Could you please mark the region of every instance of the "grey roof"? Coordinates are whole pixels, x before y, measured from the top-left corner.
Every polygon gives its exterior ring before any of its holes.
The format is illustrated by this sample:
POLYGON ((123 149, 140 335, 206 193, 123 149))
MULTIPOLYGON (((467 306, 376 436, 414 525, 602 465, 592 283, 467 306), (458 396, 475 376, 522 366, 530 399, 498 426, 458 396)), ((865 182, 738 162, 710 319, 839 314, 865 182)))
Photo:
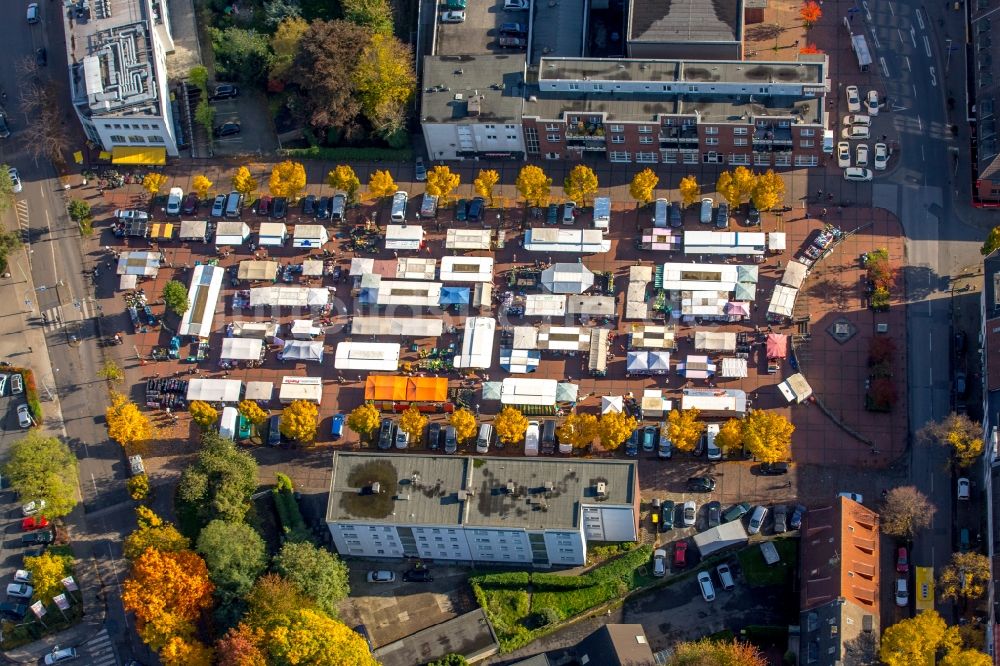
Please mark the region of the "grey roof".
POLYGON ((726 60, 624 59, 567 58, 546 57, 539 64, 539 80, 552 80, 632 81, 658 83, 693 83, 714 82, 764 84, 771 83, 795 83, 824 85, 825 60, 805 61, 779 61, 769 62, 726 60))
POLYGON ((577 663, 600 664, 604 666, 654 666, 654 658, 641 624, 608 624, 597 629, 583 640, 572 650, 577 655, 577 663), (582 659, 586 655, 588 662, 582 659))
POLYGON ((528 458, 508 458, 336 452, 333 457, 333 470, 327 512, 327 522, 349 522, 434 525, 504 526, 531 529, 578 528, 582 503, 630 505, 638 492, 634 463, 629 461, 528 458), (596 483, 602 481, 607 484, 607 497, 601 501, 596 498, 596 483), (370 487, 377 481, 380 485, 377 494, 370 487))
POLYGON ((545 55, 571 57, 579 57, 584 55, 584 17, 589 8, 589 3, 585 3, 581 0, 560 0, 559 2, 541 1, 532 2, 533 19, 531 27, 531 55, 530 62, 535 64, 545 55))
POLYGON ((461 654, 472 662, 495 654, 499 651, 499 644, 483 609, 477 609, 447 621, 427 628, 377 649, 374 654, 383 666, 410 666, 415 663, 427 663, 450 653, 461 654))
POLYGON ((1000 79, 996 72, 1000 63, 1000 18, 995 14, 1000 5, 996 0, 984 0, 969 4, 971 19, 970 37, 976 66, 973 71, 977 120, 975 127, 977 146, 978 178, 995 182, 1000 181, 1000 143, 998 117, 1000 110, 1000 79))
POLYGON ((670 42, 739 42, 742 38, 742 3, 738 0, 633 0, 630 5, 627 39, 631 41, 655 42, 659 43, 670 42))
POLYGON ((876 663, 878 654, 879 618, 877 613, 869 613, 840 597, 821 606, 805 611, 800 611, 800 645, 799 663, 859 664, 876 663))
POLYGON ((421 118, 423 122, 438 123, 480 123, 492 120, 520 122, 523 101, 525 58, 524 54, 506 55, 452 56, 426 56, 423 63, 423 92, 421 98, 421 118), (478 115, 470 115, 470 100, 480 96, 478 115))

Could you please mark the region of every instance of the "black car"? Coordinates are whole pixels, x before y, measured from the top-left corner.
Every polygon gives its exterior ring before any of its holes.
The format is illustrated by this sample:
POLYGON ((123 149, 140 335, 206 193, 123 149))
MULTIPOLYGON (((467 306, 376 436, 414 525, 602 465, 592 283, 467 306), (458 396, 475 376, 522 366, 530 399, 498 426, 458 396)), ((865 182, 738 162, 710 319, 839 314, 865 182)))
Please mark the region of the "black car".
POLYGON ((661 517, 660 521, 661 525, 661 531, 668 531, 673 529, 675 509, 675 502, 670 500, 665 500, 661 507, 661 517))
POLYGON ((331 209, 331 198, 324 196, 318 199, 316 210, 316 219, 327 219, 330 217, 331 209))
POLYGON ((38 66, 47 66, 47 53, 46 48, 42 47, 37 49, 35 53, 36 57, 36 62, 38 66))
POLYGON ((0 138, 6 138, 10 136, 10 132, 7 121, 6 115, 0 112, 0 138))
POLYGON ((272 446, 276 446, 281 443, 280 424, 280 415, 272 415, 270 419, 268 435, 268 445, 272 446))
POLYGON ((547 209, 546 219, 546 223, 554 225, 558 223, 559 217, 559 206, 556 204, 550 204, 547 209))
POLYGON ((478 222, 482 217, 484 209, 485 200, 481 197, 476 197, 470 202, 467 215, 468 221, 473 222, 478 222))
POLYGON ((749 208, 748 215, 746 221, 746 226, 759 226, 761 223, 761 219, 759 210, 752 206, 749 208))
POLYGON ((766 476, 775 475, 782 475, 787 474, 789 470, 789 466, 787 462, 777 462, 775 463, 761 463, 759 467, 759 473, 766 476))
POLYGON ((182 214, 186 215, 190 215, 196 212, 199 204, 199 200, 197 194, 191 192, 183 201, 181 209, 182 214))
POLYGON ((241 127, 239 123, 233 122, 228 122, 214 128, 214 136, 217 138, 235 135, 239 134, 241 131, 241 127))
POLYGON ((302 214, 306 216, 312 216, 315 214, 316 202, 316 197, 313 195, 308 195, 302 199, 302 214))
POLYGON ((428 425, 427 435, 428 447, 432 450, 436 450, 440 447, 440 443, 442 431, 441 425, 437 422, 433 422, 428 425))
POLYGON ((459 199, 456 204, 455 208, 455 212, 454 216, 456 221, 467 221, 468 203, 466 199, 459 199))
POLYGON ((807 510, 805 506, 801 505, 796 505, 790 519, 789 524, 790 529, 796 530, 801 528, 802 520, 807 510))
POLYGON ((391 449, 392 447, 394 436, 394 425, 391 419, 386 418, 382 420, 379 434, 378 443, 378 448, 384 450, 391 449))
POLYGON ((428 569, 411 569, 403 573, 402 580, 405 582, 433 582, 433 577, 428 569))
POLYGON ((26 546, 50 544, 54 541, 54 533, 50 530, 46 529, 28 533, 23 535, 22 534, 21 542, 22 546, 26 546))
POLYGON ((233 98, 237 97, 239 94, 239 90, 237 86, 230 84, 220 84, 215 87, 214 93, 211 99, 218 100, 233 98))
POLYGON ((960 357, 965 353, 967 338, 964 331, 957 331, 954 336, 954 352, 956 357, 960 357))
POLYGON ((678 202, 671 202, 669 208, 669 214, 668 212, 669 223, 672 228, 679 228, 683 226, 682 217, 681 204, 678 202))
POLYGON ((717 501, 706 503, 706 508, 708 519, 708 528, 718 527, 721 523, 721 504, 717 501))
POLYGON ((716 482, 713 477, 702 476, 704 477, 690 477, 687 481, 686 486, 689 491, 696 492, 711 492, 715 490, 716 482))
POLYGON ((272 215, 273 219, 284 219, 287 214, 287 198, 283 197, 277 197, 273 198, 272 215))
POLYGON ((0 603, 0 615, 16 620, 22 620, 28 611, 28 605, 10 602, 3 603, 0 603))
POLYGON ((519 37, 527 35, 527 27, 525 24, 517 23, 502 23, 498 31, 500 35, 519 37))
POLYGON ((724 229, 728 228, 729 218, 729 207, 727 203, 720 203, 718 208, 715 227, 718 229, 724 229))

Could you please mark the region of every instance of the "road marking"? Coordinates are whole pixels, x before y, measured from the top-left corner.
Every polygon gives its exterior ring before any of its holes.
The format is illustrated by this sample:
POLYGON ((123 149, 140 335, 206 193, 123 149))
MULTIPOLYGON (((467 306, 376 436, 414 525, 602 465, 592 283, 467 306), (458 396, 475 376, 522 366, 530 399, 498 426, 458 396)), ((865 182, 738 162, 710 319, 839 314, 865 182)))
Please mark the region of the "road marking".
POLYGON ((897 29, 897 32, 901 45, 905 44, 903 36, 902 31, 901 29, 897 29))
POLYGON ((870 23, 872 22, 872 17, 868 7, 868 3, 866 2, 862 2, 862 5, 864 9, 867 21, 870 23))
POLYGON ((921 30, 925 30, 925 26, 922 15, 920 9, 917 9, 915 13, 916 15, 917 20, 921 30))
POLYGON ((917 44, 916 42, 915 29, 911 27, 910 30, 910 34, 912 43, 914 48, 916 48, 917 44))
POLYGON ((16 201, 15 208, 15 212, 17 219, 19 228, 24 234, 28 231, 30 223, 28 204, 26 200, 21 199, 16 201))
POLYGON ((908 71, 912 71, 910 61, 908 57, 904 56, 904 60, 908 71))
POLYGON ((918 114, 917 118, 918 124, 918 128, 921 132, 922 130, 922 120, 920 116, 918 114))
POLYGON ((894 10, 894 6, 892 2, 889 2, 888 5, 890 9, 891 14, 894 16, 895 16, 894 10))
POLYGON ((913 94, 914 97, 918 96, 917 95, 917 90, 915 84, 912 84, 913 94))
POLYGON ((107 628, 103 628, 99 633, 85 643, 84 647, 91 658, 89 663, 93 666, 117 666, 118 662, 112 641, 108 632, 107 628))
POLYGON ((871 32, 874 44, 875 44, 876 48, 881 48, 881 46, 877 35, 874 27, 871 27, 871 32))
POLYGON ((929 385, 933 387, 933 370, 930 366, 928 369, 929 373, 929 385))
POLYGON ((890 79, 890 74, 884 57, 880 57, 879 61, 885 77, 890 79))
POLYGON ((933 86, 937 86, 936 72, 935 67, 930 67, 929 69, 931 82, 933 86))
POLYGON ((929 333, 928 337, 929 351, 933 351, 933 335, 929 333))
POLYGON ((924 145, 921 145, 921 156, 923 161, 926 161, 924 149, 924 145))
POLYGON ((924 35, 923 37, 923 41, 925 49, 925 52, 928 58, 932 58, 932 54, 928 36, 924 35))

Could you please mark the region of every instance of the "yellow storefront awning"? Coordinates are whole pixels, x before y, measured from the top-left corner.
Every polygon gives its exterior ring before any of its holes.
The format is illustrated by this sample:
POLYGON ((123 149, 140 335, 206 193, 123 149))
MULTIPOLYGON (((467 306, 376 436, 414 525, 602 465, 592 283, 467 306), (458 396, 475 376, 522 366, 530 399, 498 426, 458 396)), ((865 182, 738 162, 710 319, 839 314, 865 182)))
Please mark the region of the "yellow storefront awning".
POLYGON ((166 153, 165 148, 160 148, 148 147, 144 148, 138 147, 114 147, 112 150, 112 163, 120 165, 165 165, 166 161, 166 153))

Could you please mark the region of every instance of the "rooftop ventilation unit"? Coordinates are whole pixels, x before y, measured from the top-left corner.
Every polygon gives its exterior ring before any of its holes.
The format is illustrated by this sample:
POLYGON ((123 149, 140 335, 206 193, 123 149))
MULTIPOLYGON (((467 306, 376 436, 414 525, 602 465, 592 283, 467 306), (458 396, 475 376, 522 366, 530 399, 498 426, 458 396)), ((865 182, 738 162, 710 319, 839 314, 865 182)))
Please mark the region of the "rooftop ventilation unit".
POLYGON ((516 489, 516 487, 515 483, 511 481, 506 484, 506 492, 509 494, 514 494, 516 489))
POLYGON ((598 482, 596 485, 596 494, 599 499, 607 499, 607 482, 598 482))
POLYGON ((371 493, 376 494, 380 493, 380 483, 378 482, 373 482, 371 485, 371 493))

